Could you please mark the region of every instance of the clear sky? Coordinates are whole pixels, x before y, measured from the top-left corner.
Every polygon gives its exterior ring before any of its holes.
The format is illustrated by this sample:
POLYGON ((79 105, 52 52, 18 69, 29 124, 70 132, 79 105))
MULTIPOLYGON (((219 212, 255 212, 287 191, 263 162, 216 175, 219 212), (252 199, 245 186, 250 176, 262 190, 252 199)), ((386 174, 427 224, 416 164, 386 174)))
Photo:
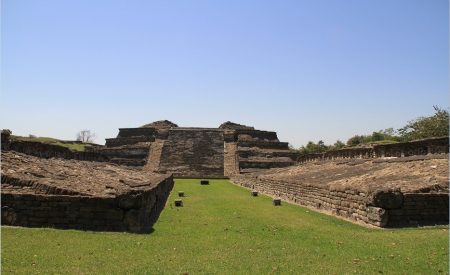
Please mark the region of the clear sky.
POLYGON ((258 129, 277 131, 279 138, 297 147, 311 140, 332 143, 338 139, 345 141, 354 134, 366 134, 389 127, 399 128, 415 117, 433 114, 432 105, 449 106, 449 9, 447 0, 370 0, 219 1, 183 0, 176 1, 48 0, 3 0, 1 10, 1 93, 0 128, 10 128, 14 134, 48 136, 72 140, 80 129, 92 129, 97 135, 97 143, 104 143, 104 138, 117 136, 118 127, 133 127, 157 120, 168 119, 182 126, 216 127, 228 120, 254 126, 258 129))

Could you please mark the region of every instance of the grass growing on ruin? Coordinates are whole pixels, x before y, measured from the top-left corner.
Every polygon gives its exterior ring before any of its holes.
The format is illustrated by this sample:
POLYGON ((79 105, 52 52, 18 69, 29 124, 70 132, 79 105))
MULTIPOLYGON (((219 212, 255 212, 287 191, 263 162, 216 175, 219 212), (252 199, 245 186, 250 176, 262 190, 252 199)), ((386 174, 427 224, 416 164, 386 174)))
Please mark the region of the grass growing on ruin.
POLYGON ((68 141, 64 141, 57 139, 49 137, 30 137, 16 136, 12 136, 13 139, 21 140, 26 141, 31 141, 38 142, 65 147, 73 151, 85 151, 86 147, 92 146, 91 144, 87 143, 77 143, 68 141))
POLYGON ((83 273, 194 274, 266 274, 270 273, 287 274, 346 274, 350 273, 367 274, 448 274, 448 228, 436 228, 389 230, 369 229, 299 207, 285 203, 280 207, 273 207, 269 197, 251 197, 248 190, 235 186, 224 180, 213 180, 209 186, 200 186, 199 180, 177 180, 168 205, 155 225, 153 233, 142 235, 123 233, 86 232, 71 230, 38 229, 2 227, 2 271, 6 274, 11 272, 24 273, 83 273), (185 207, 179 208, 172 207, 178 191, 184 191, 187 197, 183 199, 185 207))

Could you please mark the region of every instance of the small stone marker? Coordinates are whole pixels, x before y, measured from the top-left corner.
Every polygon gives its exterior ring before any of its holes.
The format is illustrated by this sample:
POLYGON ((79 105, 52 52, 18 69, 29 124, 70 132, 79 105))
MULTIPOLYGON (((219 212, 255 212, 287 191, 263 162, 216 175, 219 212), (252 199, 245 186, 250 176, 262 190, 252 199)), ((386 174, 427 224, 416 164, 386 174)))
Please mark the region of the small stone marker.
POLYGON ((184 191, 179 191, 178 194, 179 197, 184 197, 184 191))
POLYGON ((281 199, 277 198, 274 198, 273 201, 273 205, 276 206, 281 206, 281 199))
POLYGON ((258 191, 251 191, 251 195, 254 197, 258 196, 258 191))
POLYGON ((200 183, 202 185, 209 185, 209 181, 207 180, 201 180, 200 183))
POLYGON ((182 207, 183 205, 183 203, 181 199, 176 199, 175 202, 175 206, 178 207, 182 207))

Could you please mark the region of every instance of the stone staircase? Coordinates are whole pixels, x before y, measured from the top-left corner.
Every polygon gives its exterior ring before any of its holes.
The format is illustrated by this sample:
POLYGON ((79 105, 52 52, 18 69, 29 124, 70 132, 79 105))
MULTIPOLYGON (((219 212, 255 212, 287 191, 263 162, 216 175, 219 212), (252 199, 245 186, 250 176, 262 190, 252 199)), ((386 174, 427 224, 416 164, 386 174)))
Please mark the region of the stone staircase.
POLYGON ((132 166, 143 166, 145 170, 162 173, 172 173, 176 176, 185 177, 229 177, 236 174, 294 165, 298 158, 298 154, 290 150, 287 142, 279 142, 276 132, 257 130, 251 127, 230 122, 223 123, 219 128, 180 127, 169 121, 157 121, 138 128, 120 128, 117 137, 106 140, 106 147, 98 149, 114 163, 132 166))
POLYGON ((141 166, 145 165, 149 152, 150 142, 143 142, 139 143, 114 147, 103 147, 94 150, 109 158, 109 161, 120 165, 135 166, 141 166))
POLYGON ((256 130, 247 130, 243 131, 237 130, 237 146, 236 153, 239 165, 239 169, 240 173, 246 173, 273 168, 280 168, 294 165, 298 155, 297 153, 290 150, 287 142, 281 142, 279 141, 275 132, 262 131, 256 130))
POLYGON ((228 142, 224 143, 224 176, 230 177, 231 176, 239 173, 239 163, 237 151, 237 143, 235 142, 228 142))
POLYGON ((154 172, 158 171, 158 170, 160 163, 161 158, 162 150, 163 149, 165 140, 160 139, 156 139, 155 141, 151 143, 149 151, 148 159, 144 169, 147 170, 154 172))

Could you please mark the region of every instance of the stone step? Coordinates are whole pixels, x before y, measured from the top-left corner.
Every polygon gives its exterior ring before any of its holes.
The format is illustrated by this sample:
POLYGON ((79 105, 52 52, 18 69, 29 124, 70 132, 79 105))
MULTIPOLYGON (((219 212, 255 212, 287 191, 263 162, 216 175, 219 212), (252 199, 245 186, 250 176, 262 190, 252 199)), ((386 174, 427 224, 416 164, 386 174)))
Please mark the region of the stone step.
POLYGON ((238 141, 238 150, 241 150, 241 148, 250 147, 255 147, 263 149, 283 149, 288 150, 289 148, 288 142, 271 141, 259 140, 254 140, 250 141, 238 141))
POLYGON ((240 169, 257 168, 263 169, 278 168, 291 166, 295 164, 296 163, 288 158, 274 158, 272 159, 240 159, 239 161, 239 165, 240 169))
POLYGON ((130 145, 135 144, 141 142, 152 142, 156 139, 152 136, 136 136, 134 137, 126 137, 110 138, 106 139, 106 144, 104 144, 108 147, 116 147, 126 145, 130 145))
POLYGON ((278 142, 279 141, 276 133, 277 132, 246 129, 238 129, 240 130, 236 130, 236 132, 237 140, 241 141, 252 140, 274 141, 278 142))
POLYGON ((281 157, 288 157, 292 160, 296 160, 298 157, 299 153, 294 151, 288 150, 266 149, 254 148, 239 148, 241 149, 237 152, 240 158, 258 157, 272 158, 281 157))
POLYGON ((123 138, 127 137, 144 136, 155 136, 157 130, 153 128, 119 128, 119 133, 117 137, 118 138, 122 137, 123 138))
POLYGON ((158 171, 160 163, 161 156, 165 141, 160 139, 158 139, 153 142, 152 141, 149 152, 150 151, 145 169, 151 171, 158 171))
POLYGON ((236 150, 237 150, 237 146, 235 142, 226 142, 224 145, 224 175, 226 176, 230 176, 234 174, 239 173, 238 162, 238 158, 236 150))
POLYGON ((140 159, 146 159, 148 155, 148 147, 146 148, 117 148, 119 149, 113 148, 105 148, 97 151, 101 153, 101 154, 110 158, 119 158, 140 159))

